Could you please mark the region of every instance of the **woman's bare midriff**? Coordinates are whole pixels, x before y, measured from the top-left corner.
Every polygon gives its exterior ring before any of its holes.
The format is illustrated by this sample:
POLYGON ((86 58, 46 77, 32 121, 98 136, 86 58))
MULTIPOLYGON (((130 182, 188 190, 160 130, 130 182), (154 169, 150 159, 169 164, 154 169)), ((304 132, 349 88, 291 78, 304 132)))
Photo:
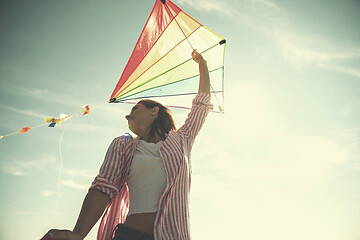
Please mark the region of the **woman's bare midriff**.
POLYGON ((130 228, 131 228, 142 231, 149 234, 153 235, 153 232, 154 224, 157 212, 152 212, 154 213, 149 213, 133 214, 127 217, 125 223, 124 221, 124 225, 130 228))

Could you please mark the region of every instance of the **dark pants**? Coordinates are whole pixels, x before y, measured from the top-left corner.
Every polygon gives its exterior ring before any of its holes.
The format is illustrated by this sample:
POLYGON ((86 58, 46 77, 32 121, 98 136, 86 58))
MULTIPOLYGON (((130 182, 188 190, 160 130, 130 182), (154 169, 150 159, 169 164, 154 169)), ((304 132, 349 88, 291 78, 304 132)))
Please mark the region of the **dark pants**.
POLYGON ((113 231, 115 231, 115 234, 112 240, 154 240, 153 236, 147 233, 143 232, 139 230, 134 229, 124 226, 124 224, 118 224, 113 231))

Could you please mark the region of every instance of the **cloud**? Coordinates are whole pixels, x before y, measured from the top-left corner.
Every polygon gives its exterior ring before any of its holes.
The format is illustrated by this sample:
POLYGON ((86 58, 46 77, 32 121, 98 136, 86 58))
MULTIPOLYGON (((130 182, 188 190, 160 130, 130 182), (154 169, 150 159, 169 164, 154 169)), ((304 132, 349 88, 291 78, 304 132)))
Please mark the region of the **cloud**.
POLYGON ((60 196, 64 194, 62 193, 54 191, 46 190, 42 192, 42 194, 44 197, 48 197, 56 195, 54 196, 60 196))
POLYGON ((360 161, 355 163, 354 164, 353 166, 354 170, 359 171, 360 171, 360 161))
MULTIPOLYGON (((279 134, 270 136, 265 135, 259 136, 257 141, 249 141, 248 143, 246 138, 237 140, 235 143, 224 142, 208 143, 205 149, 212 149, 211 154, 206 157, 207 161, 206 168, 220 175, 225 179, 231 179, 236 182, 241 182, 241 187, 252 187, 257 184, 285 184, 306 185, 309 183, 317 183, 325 181, 333 176, 334 172, 339 171, 338 167, 348 165, 354 150, 347 146, 343 146, 333 139, 330 139, 326 136, 309 136, 297 137, 279 134)), ((359 165, 353 164, 353 171, 359 165)))
POLYGON ((360 126, 355 126, 357 127, 345 128, 347 129, 336 130, 332 132, 332 136, 335 136, 337 140, 339 147, 346 149, 348 154, 348 157, 345 163, 344 170, 345 171, 360 171, 360 139, 359 141, 360 126))
POLYGON ((46 215, 50 214, 63 215, 69 215, 69 213, 60 212, 54 211, 24 211, 16 210, 18 211, 14 211, 13 214, 20 215, 31 215, 29 216, 38 215, 46 215))
MULTIPOLYGON (((302 199, 303 193, 297 187, 295 191, 284 191, 283 187, 268 186, 264 184, 254 184, 250 186, 244 186, 241 182, 232 181, 224 182, 224 179, 194 174, 192 184, 192 189, 190 206, 192 211, 200 212, 200 214, 192 215, 192 222, 194 238, 217 239, 230 238, 235 235, 245 239, 263 239, 269 236, 276 236, 277 239, 289 239, 299 226, 315 234, 320 234, 328 225, 328 223, 316 224, 322 218, 318 216, 321 211, 312 205, 306 206, 302 199), (227 228, 230 230, 225 232, 212 231, 210 233, 201 226, 206 226, 215 224, 220 229, 227 228), (219 222, 208 213, 217 213, 217 218, 230 220, 227 223, 219 222), (236 230, 238 226, 242 226, 242 230, 240 233, 236 230), (263 229, 260 232, 256 229, 263 229)), ((306 238, 307 232, 300 236, 292 237, 292 239, 302 239, 306 238)), ((238 172, 239 175, 244 172, 238 172)))
POLYGON ((250 0, 250 2, 261 4, 264 6, 274 9, 278 10, 282 8, 281 7, 275 3, 271 1, 267 0, 250 0))
POLYGON ((7 166, 3 166, 2 170, 6 173, 14 176, 24 176, 28 174, 22 169, 15 165, 5 165, 7 166))
MULTIPOLYGON (((293 194, 293 191, 285 191, 280 188, 253 187, 245 190, 229 190, 227 184, 216 184, 212 187, 213 182, 206 182, 206 178, 202 183, 206 186, 210 185, 207 194, 202 186, 192 188, 192 196, 191 206, 196 207, 193 211, 198 211, 202 208, 201 214, 191 215, 191 219, 193 231, 193 237, 197 239, 230 239, 235 235, 241 239, 250 239, 255 240, 268 238, 285 240, 286 239, 320 239, 325 236, 326 239, 339 239, 331 235, 338 232, 337 228, 329 232, 329 226, 334 225, 333 218, 327 218, 323 210, 317 206, 303 200, 304 197, 302 193, 293 194), (205 208, 193 199, 194 195, 198 190, 207 197, 202 201, 207 203, 205 208), (209 225, 217 226, 217 229, 229 229, 226 231, 206 231, 209 225), (216 213, 216 218, 211 217, 209 213, 216 213), (228 221, 218 221, 216 219, 227 219, 228 221), (241 231, 237 230, 241 225, 241 231), (299 231, 299 227, 305 231, 299 231), (300 232, 295 235, 294 232, 300 232)), ((194 179, 194 182, 199 179, 194 179)))
MULTIPOLYGON (((282 112, 274 111, 273 93, 260 86, 246 85, 234 85, 227 93, 230 99, 227 100, 227 113, 220 115, 209 115, 203 129, 197 138, 192 157, 192 161, 194 173, 202 173, 203 169, 220 179, 230 179, 241 182, 242 187, 247 186, 251 187, 257 184, 292 184, 305 186, 310 183, 320 183, 340 175, 346 174, 345 171, 357 171, 360 151, 359 132, 359 126, 343 128, 344 125, 331 125, 323 134, 309 126, 305 127, 305 131, 301 130, 303 126, 299 126, 299 131, 287 132, 287 128, 283 126, 284 122, 281 118, 282 112)), ((344 106, 344 110, 339 109, 338 113, 348 120, 358 119, 356 110, 359 105, 358 101, 354 101, 344 106)))
POLYGON ((68 119, 70 120, 66 122, 66 126, 65 124, 60 125, 60 127, 62 127, 67 130, 83 132, 86 131, 95 131, 102 127, 99 126, 94 124, 91 124, 85 123, 78 121, 73 120, 75 119, 68 119))
POLYGON ((179 0, 178 3, 179 5, 183 5, 185 4, 197 10, 202 11, 214 11, 221 14, 227 14, 231 13, 231 7, 230 9, 226 3, 227 2, 221 1, 201 0, 195 1, 183 0, 179 0))
POLYGON ((51 92, 45 89, 28 87, 25 87, 9 83, 5 83, 7 84, 6 88, 7 92, 11 92, 14 95, 23 99, 25 98, 29 99, 33 99, 40 100, 43 102, 49 102, 58 104, 63 105, 73 106, 77 106, 77 104, 76 100, 72 100, 73 97, 61 92, 51 92))
POLYGON ((62 174, 67 176, 74 177, 78 177, 88 179, 92 179, 94 176, 94 174, 88 170, 86 169, 63 169, 62 172, 62 174))
MULTIPOLYGON (((76 189, 87 190, 89 187, 89 179, 93 179, 95 174, 90 171, 87 169, 67 169, 65 168, 61 170, 61 175, 60 184, 63 186, 70 188, 76 189), (83 181, 87 182, 85 184, 81 183, 83 181)), ((56 191, 48 190, 44 190, 42 193, 43 196, 46 197, 61 195, 63 195, 63 193, 56 191)))
POLYGON ((262 169, 270 173, 268 175, 272 181, 278 181, 289 180, 295 182, 307 183, 316 182, 324 180, 331 169, 335 169, 339 166, 345 163, 349 156, 348 149, 339 147, 339 144, 325 137, 319 136, 295 137, 291 137, 287 136, 282 140, 282 144, 277 148, 273 148, 271 151, 268 162, 262 166, 262 169))
POLYGON ((337 189, 326 190, 325 183, 332 183, 331 178, 342 176, 348 172, 341 171, 350 167, 353 172, 360 166, 358 160, 359 144, 356 136, 359 132, 352 129, 342 129, 327 135, 309 135, 305 136, 285 135, 275 131, 271 132, 257 133, 254 141, 242 135, 242 131, 231 131, 232 127, 223 120, 227 139, 210 137, 211 132, 199 135, 193 153, 192 161, 193 165, 193 173, 191 195, 191 209, 193 213, 192 224, 194 237, 210 239, 223 238, 230 238, 235 234, 244 239, 263 239, 269 236, 278 239, 320 239, 326 234, 326 239, 337 239, 336 234, 340 233, 337 222, 328 216, 335 213, 328 214, 329 197, 339 193, 337 189), (219 228, 226 228, 230 230, 225 233, 214 231, 209 234, 204 226, 215 225, 219 228), (209 213, 217 212, 217 219, 228 219, 227 223, 217 222, 209 213), (293 237, 293 232, 298 232, 299 225, 306 230, 293 237), (336 226, 332 231, 326 232, 329 226, 336 226), (239 225, 243 227, 240 233, 236 230, 239 225), (330 195, 328 191, 335 191, 330 195))
MULTIPOLYGON (((62 169, 61 173, 62 177, 60 181, 61 185, 70 188, 83 190, 87 190, 89 187, 89 179, 93 179, 95 174, 86 169, 62 169), (82 181, 86 181, 86 183, 81 183, 82 181), (72 179, 65 179, 67 178, 71 177, 70 178, 72 179), (76 180, 73 179, 75 178, 76 180)), ((64 194, 64 193, 56 191, 49 190, 45 190, 41 192, 44 197, 56 196, 60 196, 64 194)))
POLYGON ((291 135, 281 131, 281 126, 275 121, 276 117, 269 112, 267 104, 272 104, 267 101, 266 95, 261 93, 261 89, 255 91, 251 88, 243 88, 239 95, 237 101, 231 101, 227 106, 230 110, 224 115, 215 115, 208 119, 205 127, 212 129, 206 134, 199 133, 192 158, 194 173, 201 171, 205 168, 217 178, 231 180, 242 184, 236 187, 252 187, 257 184, 292 184, 305 186, 309 183, 319 183, 327 180, 337 174, 344 174, 342 168, 356 170, 359 153, 358 130, 354 129, 339 129, 331 131, 325 135, 317 135, 313 133, 300 133, 296 135, 291 135), (212 127, 219 122, 223 123, 220 127, 212 127))
POLYGON ((221 14, 233 14, 237 12, 237 8, 241 6, 245 8, 256 7, 262 7, 274 9, 279 10, 281 9, 281 7, 275 3, 269 0, 242 0, 234 2, 235 1, 230 1, 226 0, 222 1, 208 0, 200 0, 196 1, 186 0, 179 0, 177 4, 185 5, 185 4, 197 10, 202 11, 214 11, 221 14))
MULTIPOLYGON (((298 67, 317 67, 341 72, 355 77, 360 78, 360 72, 358 68, 349 66, 348 62, 356 62, 360 57, 360 48, 347 47, 343 44, 334 43, 326 37, 321 37, 318 32, 314 33, 306 33, 300 32, 295 23, 293 23, 289 17, 290 12, 274 2, 266 0, 246 0, 234 2, 235 1, 223 1, 219 2, 214 0, 192 1, 188 0, 183 0, 179 3, 189 5, 195 9, 203 11, 215 12, 221 15, 225 15, 236 22, 238 25, 247 27, 260 33, 269 39, 279 50, 284 60, 298 67)), ((264 56, 259 52, 260 57, 267 58, 270 56, 264 56)))
POLYGON ((46 115, 42 113, 37 112, 32 110, 24 109, 17 108, 9 106, 0 106, 2 108, 6 110, 14 112, 22 115, 34 117, 39 118, 44 118, 46 115))
POLYGON ((333 64, 329 63, 327 64, 320 64, 321 67, 329 69, 334 70, 350 75, 354 76, 358 78, 360 78, 360 71, 359 69, 343 66, 337 66, 333 64))
POLYGON ((297 66, 311 66, 315 65, 319 67, 338 71, 360 78, 360 72, 357 68, 353 68, 348 66, 343 66, 348 62, 360 59, 360 49, 346 49, 343 45, 339 46, 331 45, 326 39, 316 38, 309 36, 298 36, 302 34, 292 32, 287 29, 274 29, 271 34, 274 40, 277 44, 281 51, 284 59, 297 66))
POLYGON ((42 170, 43 169, 55 163, 57 159, 54 155, 45 155, 36 160, 20 160, 16 159, 10 162, 4 164, 2 168, 2 171, 8 174, 16 176, 22 176, 31 175, 42 170))
POLYGON ((61 180, 61 184, 64 186, 75 189, 86 190, 90 187, 89 184, 83 184, 75 181, 71 179, 67 179, 69 180, 61 180))

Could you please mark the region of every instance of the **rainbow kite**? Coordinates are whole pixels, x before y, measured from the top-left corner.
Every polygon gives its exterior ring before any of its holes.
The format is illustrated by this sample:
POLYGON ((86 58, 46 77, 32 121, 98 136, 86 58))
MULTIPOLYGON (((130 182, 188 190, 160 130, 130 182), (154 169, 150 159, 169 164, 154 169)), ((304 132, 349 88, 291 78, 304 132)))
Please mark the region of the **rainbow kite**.
POLYGON ((211 91, 221 112, 223 108, 224 88, 223 80, 224 64, 224 56, 226 43, 225 39, 212 32, 183 11, 169 0, 156 0, 155 4, 138 40, 130 58, 110 98, 110 102, 118 102, 132 99, 156 97, 166 97, 182 95, 196 94, 199 72, 197 64, 194 64, 190 55, 193 49, 197 49, 207 61, 211 80, 211 91))
MULTIPOLYGON (((127 102, 131 100, 144 98, 167 97, 172 97, 197 94, 199 70, 197 64, 194 63, 191 57, 191 53, 195 49, 204 56, 207 62, 211 81, 211 93, 213 96, 213 103, 216 108, 215 112, 223 112, 224 90, 224 60, 226 40, 208 29, 183 11, 169 0, 156 0, 154 6, 123 72, 109 100, 107 103, 127 102)), ((63 115, 59 118, 45 117, 45 123, 35 127, 23 127, 19 131, 9 134, 0 137, 0 139, 19 133, 25 133, 32 129, 46 125, 53 127, 60 124, 60 122, 79 115, 88 115, 95 107, 90 108, 89 105, 83 107, 81 112, 70 115, 63 115)), ((184 106, 172 106, 166 105, 170 107, 187 108, 184 106)))

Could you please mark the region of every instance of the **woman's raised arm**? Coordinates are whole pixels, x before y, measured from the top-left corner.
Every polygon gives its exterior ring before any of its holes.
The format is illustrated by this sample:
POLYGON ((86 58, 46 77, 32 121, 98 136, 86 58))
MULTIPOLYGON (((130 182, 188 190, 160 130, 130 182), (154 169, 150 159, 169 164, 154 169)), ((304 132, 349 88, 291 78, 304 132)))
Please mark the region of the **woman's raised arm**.
POLYGON ((193 60, 199 64, 199 70, 200 76, 198 93, 206 93, 210 94, 210 82, 209 73, 206 60, 203 58, 201 54, 200 54, 195 50, 193 50, 192 55, 193 60))

